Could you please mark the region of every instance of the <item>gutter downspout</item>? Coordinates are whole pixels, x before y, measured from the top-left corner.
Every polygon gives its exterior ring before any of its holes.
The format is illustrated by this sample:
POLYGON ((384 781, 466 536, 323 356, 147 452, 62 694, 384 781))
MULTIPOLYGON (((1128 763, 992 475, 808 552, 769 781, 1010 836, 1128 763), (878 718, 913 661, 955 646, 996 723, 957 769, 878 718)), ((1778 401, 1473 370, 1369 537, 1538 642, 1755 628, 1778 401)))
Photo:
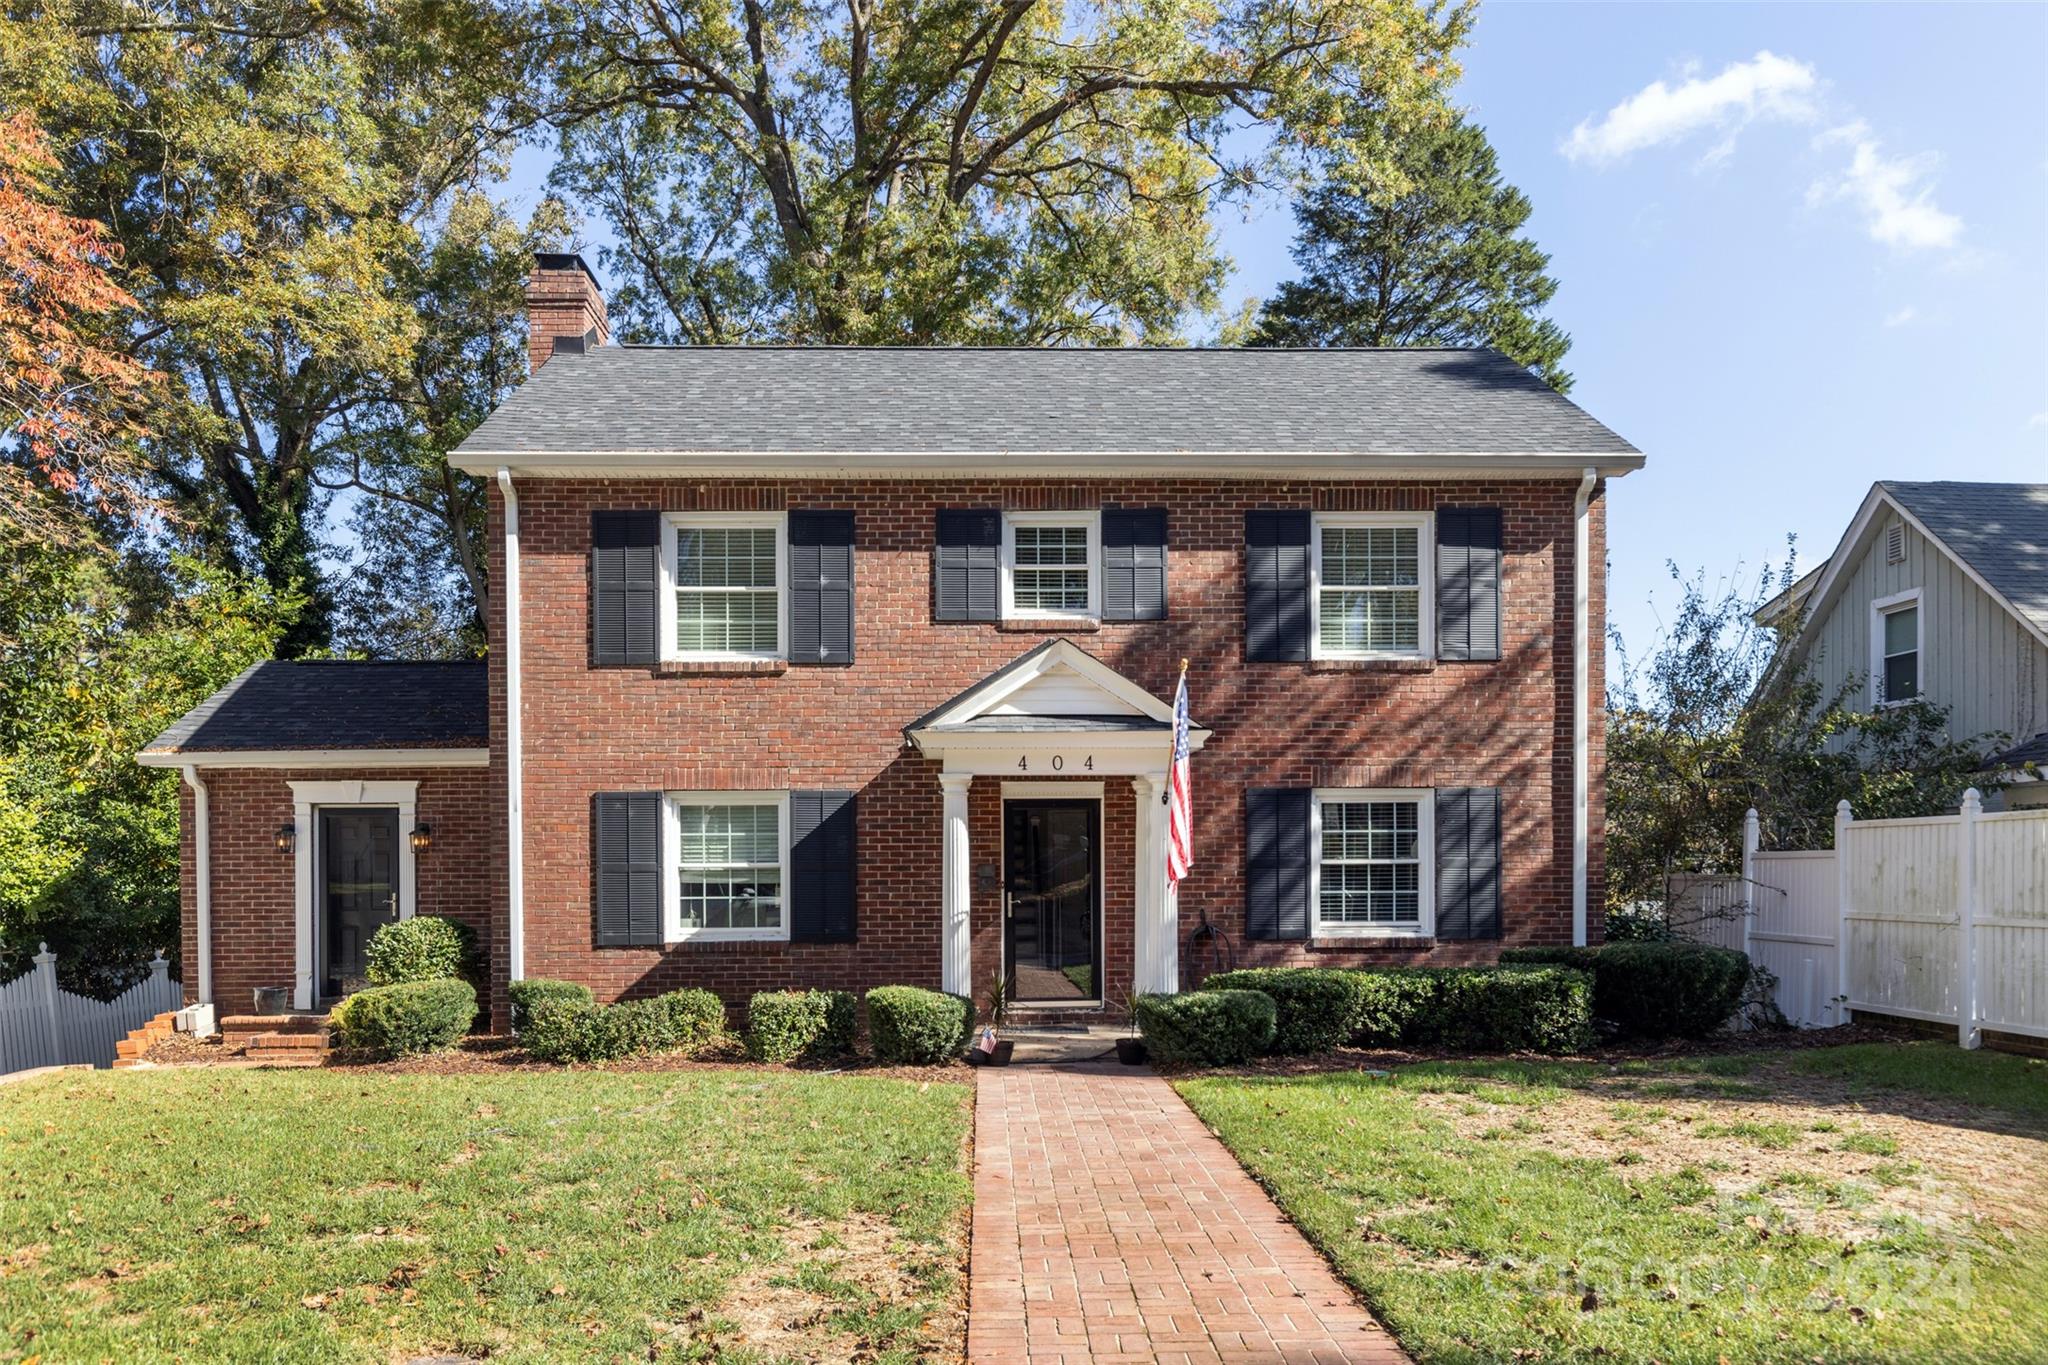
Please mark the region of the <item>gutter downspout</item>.
POLYGON ((1572 939, 1574 946, 1586 946, 1588 936, 1589 825, 1589 697, 1590 531, 1589 502, 1599 477, 1595 468, 1584 469, 1574 502, 1572 757, 1573 766, 1572 847, 1572 939))
POLYGON ((524 979, 523 868, 523 791, 520 582, 518 501, 509 468, 500 467, 496 478, 504 500, 504 581, 499 589, 505 605, 507 802, 508 864, 508 917, 507 921, 508 983, 524 979))
POLYGON ((211 946, 210 798, 208 790, 194 765, 182 766, 183 781, 193 791, 194 803, 196 984, 197 1004, 208 1005, 213 1004, 211 946))

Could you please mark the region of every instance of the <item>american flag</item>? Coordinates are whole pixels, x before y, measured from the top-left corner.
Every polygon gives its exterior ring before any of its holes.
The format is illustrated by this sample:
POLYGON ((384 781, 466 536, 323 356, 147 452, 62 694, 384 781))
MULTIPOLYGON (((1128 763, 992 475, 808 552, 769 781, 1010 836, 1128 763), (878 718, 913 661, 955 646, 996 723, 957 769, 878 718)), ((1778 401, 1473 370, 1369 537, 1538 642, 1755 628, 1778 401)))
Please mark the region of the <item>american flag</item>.
POLYGON ((1189 742, 1190 720, 1186 671, 1184 665, 1177 689, 1174 706, 1173 755, 1167 794, 1168 815, 1166 877, 1169 890, 1185 878, 1192 861, 1191 781, 1189 767, 1189 742))

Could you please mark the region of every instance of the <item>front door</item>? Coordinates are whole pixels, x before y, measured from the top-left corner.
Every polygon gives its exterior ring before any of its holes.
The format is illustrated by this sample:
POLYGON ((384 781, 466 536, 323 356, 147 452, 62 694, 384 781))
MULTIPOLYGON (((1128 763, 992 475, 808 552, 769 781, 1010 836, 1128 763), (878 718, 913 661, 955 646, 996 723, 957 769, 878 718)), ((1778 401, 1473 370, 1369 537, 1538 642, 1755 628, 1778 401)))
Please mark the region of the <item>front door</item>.
POLYGON ((1048 799, 1005 802, 1005 949, 1012 999, 1020 1003, 1091 1002, 1101 999, 1100 920, 1100 804, 1095 800, 1048 799))
POLYGON ((375 930, 399 917, 398 857, 399 811, 391 807, 323 808, 318 815, 319 860, 321 883, 321 994, 324 999, 344 995, 364 987, 365 949, 375 930))

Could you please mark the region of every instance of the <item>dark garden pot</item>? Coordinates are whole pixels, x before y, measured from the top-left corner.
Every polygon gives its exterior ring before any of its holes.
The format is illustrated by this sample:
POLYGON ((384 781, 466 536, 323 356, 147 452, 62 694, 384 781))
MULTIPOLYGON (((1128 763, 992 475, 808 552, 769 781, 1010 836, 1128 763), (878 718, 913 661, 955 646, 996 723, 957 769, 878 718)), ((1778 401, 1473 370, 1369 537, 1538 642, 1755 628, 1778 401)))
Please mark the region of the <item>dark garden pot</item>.
POLYGON ((1142 1065, 1147 1061, 1148 1053, 1144 1039, 1133 1037, 1123 1037, 1116 1040, 1115 1045, 1118 1061, 1122 1064, 1131 1066, 1142 1065))
POLYGON ((982 1066, 1006 1066, 1010 1063, 1014 1050, 1014 1040, 998 1040, 991 1052, 984 1052, 978 1048, 971 1048, 968 1053, 968 1059, 971 1065, 982 1066))
POLYGON ((256 988, 253 993, 254 997, 254 1013, 265 1016, 283 1014, 288 1010, 289 987, 271 987, 269 988, 256 988))

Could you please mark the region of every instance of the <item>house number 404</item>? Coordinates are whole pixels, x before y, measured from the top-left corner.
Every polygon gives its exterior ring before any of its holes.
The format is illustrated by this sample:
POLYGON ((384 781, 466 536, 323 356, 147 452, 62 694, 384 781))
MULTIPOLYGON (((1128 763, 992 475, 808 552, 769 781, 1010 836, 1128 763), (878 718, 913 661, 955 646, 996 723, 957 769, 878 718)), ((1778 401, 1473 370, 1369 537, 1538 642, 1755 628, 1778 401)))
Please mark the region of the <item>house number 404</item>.
MULTIPOLYGON (((1063 755, 1054 755, 1048 761, 1050 771, 1057 773, 1065 771, 1067 761, 1063 755)), ((1078 764, 1078 770, 1092 772, 1094 768, 1093 755, 1087 755, 1078 764)), ((1030 772, 1030 760, 1028 756, 1020 756, 1016 765, 1019 772, 1030 772)))

